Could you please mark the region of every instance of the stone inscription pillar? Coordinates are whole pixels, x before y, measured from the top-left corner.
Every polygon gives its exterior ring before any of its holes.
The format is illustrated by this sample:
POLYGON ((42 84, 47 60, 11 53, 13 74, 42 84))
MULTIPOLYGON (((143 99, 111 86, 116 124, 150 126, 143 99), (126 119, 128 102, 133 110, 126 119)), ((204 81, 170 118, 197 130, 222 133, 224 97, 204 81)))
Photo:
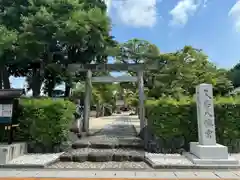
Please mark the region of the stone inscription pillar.
POLYGON ((236 159, 229 157, 228 152, 228 148, 225 146, 216 143, 215 123, 214 114, 213 91, 212 84, 201 84, 196 87, 196 100, 197 110, 198 132, 198 142, 190 142, 190 153, 185 153, 188 158, 195 164, 204 165, 214 165, 218 166, 223 164, 224 165, 231 165, 240 163, 236 159))
POLYGON ((198 130, 198 132, 199 144, 204 145, 216 145, 215 125, 214 118, 214 111, 213 98, 212 85, 210 84, 202 84, 196 87, 196 92, 197 100, 196 98, 197 110, 198 130))

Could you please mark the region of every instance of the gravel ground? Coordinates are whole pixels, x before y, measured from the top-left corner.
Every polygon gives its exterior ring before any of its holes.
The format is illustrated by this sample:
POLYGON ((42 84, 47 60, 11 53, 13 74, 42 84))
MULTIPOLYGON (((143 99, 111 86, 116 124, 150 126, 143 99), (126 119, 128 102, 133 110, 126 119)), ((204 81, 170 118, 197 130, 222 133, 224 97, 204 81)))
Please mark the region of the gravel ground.
POLYGON ((115 162, 112 161, 108 162, 85 162, 81 163, 73 162, 58 162, 53 164, 47 167, 50 168, 71 168, 88 169, 151 169, 146 163, 142 162, 127 162, 129 161, 121 162, 115 162))

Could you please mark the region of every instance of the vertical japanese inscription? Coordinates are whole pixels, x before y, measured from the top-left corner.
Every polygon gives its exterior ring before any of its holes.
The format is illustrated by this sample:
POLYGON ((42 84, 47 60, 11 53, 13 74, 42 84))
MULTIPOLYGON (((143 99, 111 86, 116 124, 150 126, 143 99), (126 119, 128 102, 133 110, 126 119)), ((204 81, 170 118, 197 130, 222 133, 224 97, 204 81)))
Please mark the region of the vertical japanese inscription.
POLYGON ((214 114, 213 98, 212 91, 212 85, 210 84, 200 84, 197 88, 196 95, 197 93, 197 104, 198 124, 198 130, 199 140, 200 144, 205 145, 215 145, 216 143, 215 131, 214 114))
POLYGON ((207 87, 203 89, 204 97, 204 105, 203 103, 204 109, 204 125, 206 130, 205 133, 205 137, 209 139, 212 139, 214 135, 212 134, 216 133, 214 131, 215 126, 214 128, 214 120, 213 109, 213 105, 212 100, 213 102, 212 95, 210 95, 209 89, 207 87))

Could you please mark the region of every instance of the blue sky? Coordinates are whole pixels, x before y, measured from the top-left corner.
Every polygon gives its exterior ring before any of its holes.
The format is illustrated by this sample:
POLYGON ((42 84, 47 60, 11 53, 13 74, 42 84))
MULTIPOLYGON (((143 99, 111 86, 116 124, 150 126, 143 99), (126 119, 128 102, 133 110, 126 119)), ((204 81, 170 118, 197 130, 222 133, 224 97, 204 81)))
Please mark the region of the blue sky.
MULTIPOLYGON (((114 35, 118 41, 123 42, 133 38, 137 38, 147 40, 152 43, 156 44, 162 53, 176 51, 186 45, 190 45, 196 48, 202 49, 209 56, 209 60, 215 63, 219 67, 230 68, 240 60, 240 0, 104 0, 108 6, 108 12, 113 24, 112 35, 114 35)), ((21 79, 11 78, 12 86, 15 88, 22 88, 23 80, 21 79)))

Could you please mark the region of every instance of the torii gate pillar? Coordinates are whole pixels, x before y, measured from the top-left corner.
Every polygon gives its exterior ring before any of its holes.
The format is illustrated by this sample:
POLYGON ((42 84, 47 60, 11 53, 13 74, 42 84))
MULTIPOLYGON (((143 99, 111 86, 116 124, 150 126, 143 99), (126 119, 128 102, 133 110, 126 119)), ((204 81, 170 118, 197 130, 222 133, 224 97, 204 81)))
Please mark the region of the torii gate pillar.
POLYGON ((143 74, 143 70, 139 70, 141 71, 138 71, 138 81, 139 97, 139 112, 140 126, 141 130, 146 126, 145 121, 145 115, 144 100, 145 99, 144 94, 144 89, 143 74))
POLYGON ((92 72, 93 71, 89 70, 88 69, 85 83, 85 92, 84 109, 84 113, 83 130, 85 132, 89 132, 89 124, 90 110, 90 106, 92 90, 92 81, 91 83, 92 76, 92 72))

